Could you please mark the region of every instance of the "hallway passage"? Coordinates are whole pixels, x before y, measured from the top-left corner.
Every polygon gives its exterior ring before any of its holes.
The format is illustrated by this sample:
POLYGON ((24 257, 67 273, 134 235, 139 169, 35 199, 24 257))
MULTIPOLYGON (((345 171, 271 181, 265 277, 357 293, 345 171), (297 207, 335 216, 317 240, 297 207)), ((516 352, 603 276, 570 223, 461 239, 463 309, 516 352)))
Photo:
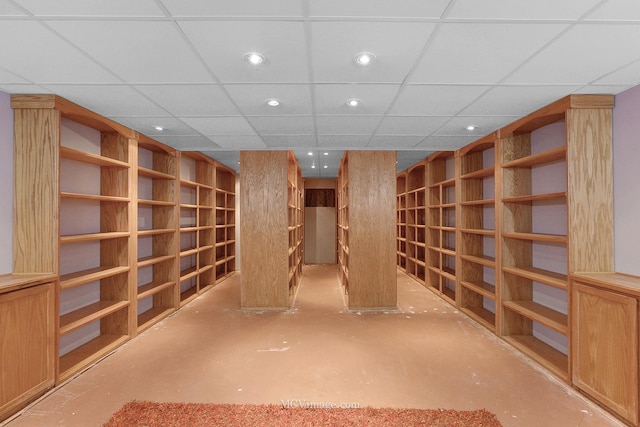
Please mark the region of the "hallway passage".
POLYGON ((241 275, 237 273, 173 315, 159 323, 29 408, 20 416, 8 423, 8 427, 69 426, 99 426, 129 400, 176 402, 275 403, 291 399, 313 402, 355 403, 359 406, 470 409, 484 408, 496 414, 503 426, 576 426, 587 427, 622 426, 619 422, 532 363, 493 335, 398 270, 398 310, 385 312, 350 312, 346 310, 338 282, 336 265, 306 265, 294 308, 286 312, 244 312, 239 309, 241 275))

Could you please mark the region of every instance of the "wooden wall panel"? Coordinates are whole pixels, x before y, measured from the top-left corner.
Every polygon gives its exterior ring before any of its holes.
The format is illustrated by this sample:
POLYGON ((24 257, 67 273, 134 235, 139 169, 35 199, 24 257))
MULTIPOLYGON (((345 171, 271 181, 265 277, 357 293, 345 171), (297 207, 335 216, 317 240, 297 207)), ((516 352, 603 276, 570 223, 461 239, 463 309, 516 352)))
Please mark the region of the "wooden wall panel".
POLYGON ((250 309, 257 308, 285 309, 289 308, 288 274, 288 230, 287 207, 287 167, 288 163, 286 151, 243 151, 240 155, 240 219, 242 256, 241 287, 241 307, 250 309))
POLYGON ((613 255, 614 246, 613 235, 613 196, 612 133, 612 111, 603 109, 583 109, 567 111, 567 148, 569 225, 570 249, 569 272, 607 272, 614 270, 613 255))
POLYGON ((395 308, 397 304, 396 259, 396 153, 388 151, 349 151, 349 243, 350 247, 349 270, 349 309, 395 308))
POLYGON ((60 113, 55 110, 36 110, 14 109, 14 116, 14 243, 14 261, 13 272, 18 273, 58 273, 59 203, 58 199, 59 187, 58 175, 60 135, 60 113))

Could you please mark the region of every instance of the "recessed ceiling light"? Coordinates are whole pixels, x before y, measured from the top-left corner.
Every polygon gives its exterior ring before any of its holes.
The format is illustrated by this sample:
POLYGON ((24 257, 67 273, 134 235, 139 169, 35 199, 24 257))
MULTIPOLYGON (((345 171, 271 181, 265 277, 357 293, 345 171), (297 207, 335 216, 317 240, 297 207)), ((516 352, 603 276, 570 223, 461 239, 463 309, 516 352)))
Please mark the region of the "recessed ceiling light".
POLYGON ((367 66, 371 64, 376 58, 374 54, 369 52, 363 52, 358 54, 357 54, 355 58, 355 62, 359 65, 363 66, 367 66))
POLYGON ((359 105, 360 104, 360 100, 354 98, 352 99, 347 100, 347 105, 351 107, 355 107, 359 105))
POLYGON ((323 155, 328 156, 329 153, 328 152, 324 152, 323 155))
POLYGON ((269 99, 266 101, 267 105, 272 106, 270 107, 275 107, 280 105, 280 101, 278 99, 272 98, 273 99, 269 99))
POLYGON ((464 128, 468 131, 472 131, 476 129, 478 127, 474 125, 469 125, 464 128))
POLYGON ((312 164, 311 168, 315 169, 315 164, 312 164))
POLYGON ((154 126, 154 129, 158 131, 163 131, 164 129, 163 127, 159 126, 154 126))
POLYGON ((310 156, 314 155, 313 154, 313 152, 308 152, 307 154, 310 156))
POLYGON ((327 168, 329 167, 326 165, 324 165, 325 170, 327 168))
POLYGON ((262 54, 255 52, 250 52, 246 54, 245 53, 244 57, 246 61, 255 66, 259 65, 265 62, 266 58, 262 54))

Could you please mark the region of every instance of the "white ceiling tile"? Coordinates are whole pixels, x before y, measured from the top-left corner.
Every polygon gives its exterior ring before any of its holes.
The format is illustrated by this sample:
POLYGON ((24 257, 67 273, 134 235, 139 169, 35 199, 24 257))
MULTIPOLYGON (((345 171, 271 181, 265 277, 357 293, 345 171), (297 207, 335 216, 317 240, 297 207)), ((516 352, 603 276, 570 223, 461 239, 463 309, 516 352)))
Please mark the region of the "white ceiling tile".
POLYGON ((239 115, 239 112, 221 88, 216 85, 192 85, 188 84, 178 85, 165 84, 163 85, 138 85, 134 87, 172 114, 178 116, 231 115, 239 115))
POLYGON ((262 117, 252 116, 246 118, 260 135, 270 134, 274 135, 293 134, 313 134, 315 131, 313 116, 268 116, 262 117))
POLYGON ((12 84, 17 83, 28 84, 29 82, 12 73, 1 68, 0 69, 0 84, 12 84))
POLYGON ((601 1, 599 0, 539 0, 535 1, 525 0, 456 0, 446 18, 459 19, 507 19, 530 20, 565 20, 578 19, 601 1))
POLYGON ((526 59, 541 48, 566 28, 567 24, 542 24, 457 23, 453 24, 444 24, 439 27, 433 41, 408 81, 422 83, 494 84, 500 81, 526 59))
POLYGON ((222 1, 200 0, 162 0, 162 2, 173 16, 179 17, 188 16, 194 16, 198 17, 209 16, 213 16, 217 17, 222 16, 228 17, 249 16, 269 16, 302 17, 301 0, 244 0, 222 1))
POLYGON ((520 117, 488 116, 475 116, 469 117, 465 116, 459 117, 452 117, 449 121, 435 132, 432 136, 458 136, 479 138, 492 132, 514 121, 520 117), (466 130, 466 127, 472 125, 477 127, 472 131, 466 130))
POLYGON ((55 2, 48 0, 17 0, 21 5, 32 13, 37 16, 80 16, 103 17, 132 16, 166 16, 163 12, 156 4, 153 0, 111 0, 107 1, 101 0, 68 0, 55 2))
POLYGON ((239 172, 239 151, 233 150, 231 151, 217 150, 215 151, 203 151, 203 155, 204 154, 227 166, 228 167, 237 172, 239 172))
POLYGON ((4 41, 0 46, 0 56, 3 68, 27 80, 37 83, 52 83, 105 82, 109 83, 118 82, 117 78, 92 61, 40 23, 35 21, 9 20, 3 21, 0 27, 0 40, 4 41))
POLYGON ((404 80, 415 62, 416 58, 436 25, 431 23, 357 22, 313 22, 311 43, 313 55, 314 81, 323 83, 344 82, 400 83, 404 80), (359 67, 354 60, 355 55, 364 51, 373 52, 376 56, 374 63, 366 67, 359 67))
POLYGON ((268 147, 273 148, 289 148, 293 149, 297 147, 317 147, 316 139, 314 135, 264 135, 262 138, 268 147))
POLYGON ((485 86, 441 85, 406 85, 388 114, 394 115, 452 115, 459 112, 485 92, 489 87, 485 86))
POLYGON ((309 77, 304 29, 302 22, 246 21, 179 21, 180 26, 214 74, 224 83, 233 82, 263 83, 268 82, 307 82, 309 77), (266 57, 267 63, 256 67, 251 65, 244 58, 244 54, 257 51, 266 57))
POLYGON ((267 147, 263 141, 259 136, 250 136, 242 135, 240 136, 212 136, 211 138, 216 144, 225 149, 234 149, 238 150, 247 149, 264 149, 267 147))
POLYGON ((28 13, 23 10, 7 0, 0 0, 0 16, 28 16, 28 13))
POLYGON ((42 87, 37 85, 27 84, 21 84, 0 84, 0 90, 1 90, 7 93, 18 94, 38 94, 49 93, 51 92, 42 87))
POLYGON ((429 135, 435 131, 446 122, 449 118, 444 116, 440 117, 423 117, 419 116, 411 117, 393 117, 387 116, 382 122, 376 133, 383 135, 404 135, 425 136, 429 135))
POLYGON ((366 149, 366 146, 369 139, 369 135, 318 135, 318 142, 321 147, 331 148, 352 149, 366 149))
POLYGON ((111 119, 126 126, 146 135, 155 138, 157 137, 183 135, 181 136, 192 135, 198 135, 198 133, 180 120, 170 117, 140 117, 118 116, 110 116, 111 119), (159 131, 154 128, 156 126, 161 126, 165 130, 159 131))
POLYGON ((638 53, 637 49, 614 48, 611 41, 640 40, 640 26, 622 25, 595 24, 575 26, 504 80, 504 83, 550 84, 586 84, 608 74, 612 69, 616 69, 638 58, 638 53))
POLYGON ((128 82, 137 83, 212 82, 212 78, 185 42, 173 23, 156 21, 53 21, 48 23, 51 27, 78 46, 103 65, 128 82))
POLYGON ((245 118, 239 117, 186 117, 181 118, 185 123, 204 135, 212 136, 217 135, 257 135, 245 118))
POLYGON ((592 85, 587 85, 575 91, 574 93, 579 94, 611 94, 615 95, 620 93, 634 86, 634 84, 624 85, 603 85, 596 84, 592 85))
POLYGON ((56 94, 88 109, 106 116, 121 116, 125 115, 142 116, 158 116, 156 117, 168 116, 168 113, 128 86, 122 85, 42 85, 47 89, 56 94))
POLYGON ((586 20, 620 20, 624 21, 633 20, 640 20, 640 3, 636 0, 608 0, 593 12, 587 16, 586 20))
POLYGON ((374 114, 380 115, 385 114, 401 86, 397 85, 349 84, 321 84, 315 86, 315 92, 316 114, 374 114), (363 101, 356 108, 346 105, 346 101, 353 98, 363 101))
POLYGON ((353 116, 349 117, 339 116, 318 116, 316 120, 317 130, 318 134, 332 135, 333 134, 371 134, 380 123, 381 117, 375 116, 353 116))
POLYGON ((420 0, 396 0, 392 2, 383 0, 352 0, 348 1, 340 0, 310 0, 310 17, 377 17, 428 18, 440 18, 450 0, 432 0, 428 1, 420 0))
POLYGON ((426 150, 443 151, 456 150, 478 139, 476 136, 429 136, 414 148, 426 150))
POLYGON ((640 84, 640 60, 637 60, 627 65, 606 75, 600 79, 596 80, 594 84, 640 84))
POLYGON ((368 147, 379 149, 379 148, 400 149, 405 149, 414 147, 424 139, 424 136, 402 135, 384 135, 376 134, 371 140, 368 147))
POLYGON ((157 140, 182 151, 205 151, 220 148, 217 144, 214 143, 211 139, 204 136, 199 135, 197 136, 158 136, 154 138, 157 140))
POLYGON ((492 88, 481 96, 480 98, 459 113, 465 115, 500 115, 511 116, 516 118, 521 117, 571 93, 581 87, 577 86, 499 86, 492 88))
POLYGON ((240 84, 236 85, 230 84, 224 86, 229 95, 234 100, 244 115, 266 115, 311 114, 312 110, 310 89, 307 85, 295 84, 288 85, 268 84, 240 84), (267 100, 274 98, 280 100, 280 105, 276 107, 271 107, 266 104, 267 100))

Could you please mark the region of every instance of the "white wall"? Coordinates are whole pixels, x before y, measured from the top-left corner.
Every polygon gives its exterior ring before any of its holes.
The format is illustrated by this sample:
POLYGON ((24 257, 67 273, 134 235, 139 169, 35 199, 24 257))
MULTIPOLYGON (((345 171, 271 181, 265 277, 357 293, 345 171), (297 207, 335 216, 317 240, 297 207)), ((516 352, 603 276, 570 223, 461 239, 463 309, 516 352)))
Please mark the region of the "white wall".
POLYGON ((640 223, 638 219, 640 215, 640 156, 640 86, 636 86, 616 96, 613 120, 614 205, 615 249, 615 270, 619 272, 636 275, 640 275, 640 223))
POLYGON ((13 189, 14 185, 13 176, 13 112, 10 106, 10 96, 0 91, 0 274, 5 274, 13 272, 13 189))

